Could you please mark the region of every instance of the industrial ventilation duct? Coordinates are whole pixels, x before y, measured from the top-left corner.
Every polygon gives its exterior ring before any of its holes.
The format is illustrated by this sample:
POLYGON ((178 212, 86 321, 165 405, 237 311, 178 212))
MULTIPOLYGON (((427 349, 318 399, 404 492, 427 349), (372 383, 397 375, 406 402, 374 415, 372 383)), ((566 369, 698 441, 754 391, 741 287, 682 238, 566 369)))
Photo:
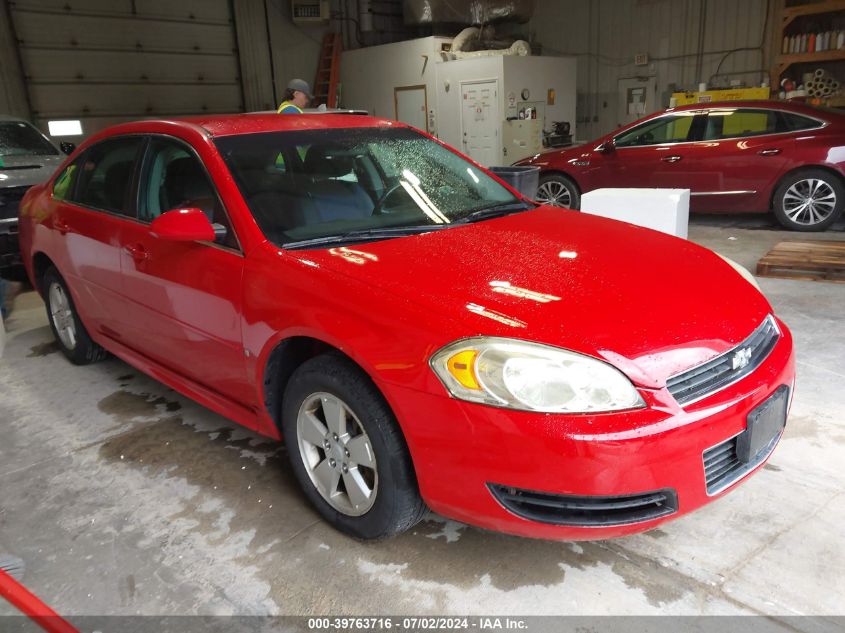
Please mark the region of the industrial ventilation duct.
POLYGON ((408 25, 441 23, 450 24, 486 24, 499 21, 509 21, 523 23, 528 22, 532 16, 534 7, 534 0, 404 0, 404 21, 408 25))

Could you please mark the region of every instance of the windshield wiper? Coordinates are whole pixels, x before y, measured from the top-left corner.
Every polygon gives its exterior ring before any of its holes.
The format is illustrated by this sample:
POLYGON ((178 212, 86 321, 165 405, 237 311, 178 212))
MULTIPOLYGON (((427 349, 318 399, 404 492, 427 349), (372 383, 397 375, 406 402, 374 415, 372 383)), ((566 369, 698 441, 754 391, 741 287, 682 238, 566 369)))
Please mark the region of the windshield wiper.
POLYGON ((377 227, 350 231, 340 234, 319 237, 289 242, 283 245, 285 249, 294 250, 319 246, 367 241, 371 239, 386 239, 423 233, 448 228, 451 224, 439 224, 435 225, 417 225, 397 227, 377 227))
POLYGON ((514 203, 506 203, 474 210, 459 221, 465 223, 473 222, 502 216, 514 213, 536 208, 536 205, 522 201, 514 203))

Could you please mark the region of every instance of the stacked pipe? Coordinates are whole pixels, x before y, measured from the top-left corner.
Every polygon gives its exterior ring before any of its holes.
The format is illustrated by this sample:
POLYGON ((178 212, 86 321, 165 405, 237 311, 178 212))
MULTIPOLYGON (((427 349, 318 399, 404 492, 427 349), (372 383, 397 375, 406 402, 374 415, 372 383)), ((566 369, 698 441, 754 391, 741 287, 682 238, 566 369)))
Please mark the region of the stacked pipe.
POLYGON ((810 79, 805 82, 805 89, 808 97, 815 98, 822 98, 829 97, 839 92, 841 86, 839 82, 824 69, 820 68, 815 70, 810 79))

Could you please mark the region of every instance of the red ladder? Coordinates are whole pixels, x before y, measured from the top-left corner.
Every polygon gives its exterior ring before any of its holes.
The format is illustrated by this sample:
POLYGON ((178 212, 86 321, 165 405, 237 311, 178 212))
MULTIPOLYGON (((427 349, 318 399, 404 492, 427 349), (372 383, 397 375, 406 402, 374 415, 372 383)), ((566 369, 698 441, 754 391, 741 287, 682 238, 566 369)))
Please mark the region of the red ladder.
POLYGON ((328 108, 337 108, 341 47, 341 37, 339 33, 327 33, 324 37, 321 49, 316 78, 314 84, 314 105, 325 103, 328 108))

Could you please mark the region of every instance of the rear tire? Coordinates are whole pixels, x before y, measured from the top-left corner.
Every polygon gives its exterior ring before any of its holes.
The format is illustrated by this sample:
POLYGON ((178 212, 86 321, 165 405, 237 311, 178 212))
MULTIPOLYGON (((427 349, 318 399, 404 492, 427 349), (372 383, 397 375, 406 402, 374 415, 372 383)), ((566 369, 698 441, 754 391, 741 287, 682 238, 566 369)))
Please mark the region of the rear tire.
POLYGON ((78 315, 70 293, 65 282, 54 266, 50 267, 45 273, 42 280, 42 288, 50 326, 62 352, 71 362, 77 365, 85 365, 102 360, 108 356, 106 350, 93 341, 81 321, 78 315))
POLYGON ((381 394, 369 378, 355 364, 338 354, 325 354, 306 361, 292 375, 285 390, 282 409, 282 430, 291 464, 305 495, 327 522, 342 532, 363 540, 379 540, 401 533, 416 524, 425 513, 426 507, 419 494, 414 470, 406 444, 395 418, 381 394))
POLYGON ((779 185, 774 196, 774 213, 779 223, 787 229, 805 232, 823 231, 833 225, 841 215, 845 204, 845 188, 840 178, 824 170, 818 169, 802 169, 784 179, 779 185))
POLYGON ((577 210, 580 208, 580 193, 574 182, 568 177, 561 174, 547 174, 540 177, 536 201, 553 206, 577 210))

